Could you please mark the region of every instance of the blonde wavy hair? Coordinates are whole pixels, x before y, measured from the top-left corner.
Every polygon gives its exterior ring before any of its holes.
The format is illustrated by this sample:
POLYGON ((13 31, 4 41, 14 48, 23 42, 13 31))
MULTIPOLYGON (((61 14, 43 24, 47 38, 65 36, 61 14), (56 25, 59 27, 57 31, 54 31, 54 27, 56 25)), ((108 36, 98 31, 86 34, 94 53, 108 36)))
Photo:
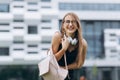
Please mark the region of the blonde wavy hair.
POLYGON ((60 29, 62 36, 63 37, 65 33, 63 26, 65 19, 65 17, 69 15, 73 17, 77 23, 77 27, 78 27, 77 31, 75 33, 75 37, 78 38, 78 44, 79 42, 78 49, 79 47, 78 51, 79 49, 81 53, 82 51, 82 41, 83 43, 82 39, 83 41, 82 30, 80 20, 76 14, 74 13, 67 13, 63 18, 61 26, 61 31, 60 29))

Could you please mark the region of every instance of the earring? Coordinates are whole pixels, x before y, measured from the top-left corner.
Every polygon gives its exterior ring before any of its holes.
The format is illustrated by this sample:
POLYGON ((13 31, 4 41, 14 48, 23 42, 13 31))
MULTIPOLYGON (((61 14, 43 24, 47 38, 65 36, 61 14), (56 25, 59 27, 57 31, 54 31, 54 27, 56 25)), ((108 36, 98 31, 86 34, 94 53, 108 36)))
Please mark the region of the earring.
POLYGON ((70 36, 67 38, 69 42, 70 43, 73 45, 76 45, 78 41, 75 37, 73 40, 70 36))

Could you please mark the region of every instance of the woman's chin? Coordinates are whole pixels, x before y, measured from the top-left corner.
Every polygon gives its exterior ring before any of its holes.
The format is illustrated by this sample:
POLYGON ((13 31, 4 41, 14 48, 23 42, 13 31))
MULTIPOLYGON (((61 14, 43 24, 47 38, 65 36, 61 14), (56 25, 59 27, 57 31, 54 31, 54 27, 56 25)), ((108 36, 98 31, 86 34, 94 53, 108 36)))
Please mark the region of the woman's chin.
POLYGON ((67 31, 67 33, 72 34, 76 31, 69 31, 71 30, 67 31))

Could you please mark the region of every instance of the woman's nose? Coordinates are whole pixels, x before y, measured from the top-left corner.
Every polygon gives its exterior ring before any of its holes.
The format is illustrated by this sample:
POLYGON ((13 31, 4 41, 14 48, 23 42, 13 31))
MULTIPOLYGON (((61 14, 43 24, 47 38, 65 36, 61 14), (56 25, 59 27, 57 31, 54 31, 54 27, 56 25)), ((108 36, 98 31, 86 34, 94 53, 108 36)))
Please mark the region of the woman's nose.
POLYGON ((72 26, 72 22, 70 22, 69 25, 72 26))

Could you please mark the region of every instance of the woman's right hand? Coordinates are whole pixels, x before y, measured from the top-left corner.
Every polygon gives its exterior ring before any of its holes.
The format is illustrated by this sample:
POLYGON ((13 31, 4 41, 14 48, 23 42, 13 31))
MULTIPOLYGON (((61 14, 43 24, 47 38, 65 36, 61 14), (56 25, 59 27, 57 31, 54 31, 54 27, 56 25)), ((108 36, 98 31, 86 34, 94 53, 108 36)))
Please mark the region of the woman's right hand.
POLYGON ((64 38, 62 38, 62 49, 66 51, 68 48, 70 43, 69 42, 66 36, 64 34, 64 38))

